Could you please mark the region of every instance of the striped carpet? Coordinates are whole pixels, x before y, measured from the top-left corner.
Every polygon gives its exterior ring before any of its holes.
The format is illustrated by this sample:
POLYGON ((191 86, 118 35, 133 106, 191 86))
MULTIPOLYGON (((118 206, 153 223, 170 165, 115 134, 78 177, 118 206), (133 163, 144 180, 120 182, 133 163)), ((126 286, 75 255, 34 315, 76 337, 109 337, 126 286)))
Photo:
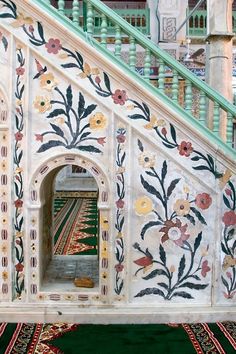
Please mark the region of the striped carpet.
POLYGON ((54 241, 54 255, 76 255, 80 254, 89 255, 97 255, 97 225, 98 221, 97 202, 96 198, 65 198, 55 198, 54 203, 54 229, 53 233, 54 241))

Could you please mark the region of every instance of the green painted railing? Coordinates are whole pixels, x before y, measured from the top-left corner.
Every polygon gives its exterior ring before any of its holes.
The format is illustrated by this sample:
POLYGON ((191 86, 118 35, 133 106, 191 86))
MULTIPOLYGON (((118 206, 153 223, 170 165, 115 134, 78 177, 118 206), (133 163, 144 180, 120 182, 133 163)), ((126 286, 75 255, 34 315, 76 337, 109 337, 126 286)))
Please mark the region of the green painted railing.
MULTIPOLYGON (((129 72, 131 77, 135 78, 139 83, 138 74, 142 74, 142 82, 146 81, 147 85, 143 83, 143 87, 149 87, 150 92, 156 92, 160 97, 177 111, 182 112, 182 116, 186 118, 195 127, 204 132, 211 121, 211 129, 216 137, 223 138, 226 134, 226 141, 229 146, 232 146, 232 134, 233 126, 232 121, 236 114, 236 107, 205 83, 194 75, 184 66, 177 61, 165 51, 161 49, 146 37, 100 1, 96 0, 84 0, 87 6, 86 15, 86 38, 90 37, 90 41, 95 47, 106 55, 111 61, 113 57, 114 63, 123 68, 124 72, 129 72), (95 16, 96 12, 100 14, 102 19, 100 38, 100 43, 95 42, 94 26, 95 16), (108 40, 108 23, 113 23, 115 30, 115 42, 111 53, 107 48, 108 40), (144 57, 142 70, 136 73, 137 67, 137 49, 144 57), (227 115, 227 127, 221 137, 220 120, 227 115), (152 62, 157 70, 157 75, 155 78, 155 89, 149 84, 153 77, 153 71, 152 62), (125 53, 122 46, 123 35, 125 36, 125 53), (128 50, 128 65, 126 62, 128 50), (196 101, 199 102, 196 109, 196 101), (195 118, 198 122, 194 122, 195 118)), ((73 0, 73 15, 72 21, 77 25, 78 12, 75 10, 74 5, 79 1, 73 0)), ((58 0, 58 10, 61 15, 65 1, 58 0)), ((66 17, 60 15, 59 18, 68 26, 66 17)), ((49 0, 37 0, 38 3, 49 2, 49 0)), ((77 26, 79 35, 82 29, 77 26)), ((72 26, 74 32, 76 26, 72 26)))
MULTIPOLYGON (((193 13, 189 20, 188 35, 191 37, 202 37, 206 36, 207 32, 207 11, 205 10, 198 10, 193 13)), ((234 32, 236 32, 236 11, 233 11, 232 23, 233 31, 234 32)))
MULTIPOLYGON (((122 9, 120 8, 114 9, 115 13, 117 14, 141 32, 146 35, 150 35, 150 9, 148 7, 140 9, 122 9)), ((57 7, 60 13, 64 14, 70 19, 78 24, 82 27, 86 27, 86 22, 84 16, 86 12, 86 3, 84 2, 75 1, 71 2, 71 6, 68 8, 65 1, 58 1, 57 7)), ((101 33, 102 25, 102 15, 98 12, 94 12, 94 35, 100 36, 101 33)), ((115 27, 112 21, 108 21, 107 26, 107 31, 109 36, 115 36, 115 27)))

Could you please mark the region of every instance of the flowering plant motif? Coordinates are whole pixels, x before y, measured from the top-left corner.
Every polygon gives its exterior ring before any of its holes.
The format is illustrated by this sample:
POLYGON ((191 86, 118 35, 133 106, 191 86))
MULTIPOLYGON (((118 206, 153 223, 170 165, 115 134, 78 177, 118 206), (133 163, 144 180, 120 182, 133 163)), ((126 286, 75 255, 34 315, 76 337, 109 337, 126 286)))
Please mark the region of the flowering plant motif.
POLYGON ((117 264, 115 266, 116 277, 115 280, 115 291, 119 296, 123 288, 124 284, 121 274, 124 268, 123 261, 124 263, 124 248, 123 233, 124 221, 125 221, 123 213, 123 209, 125 205, 124 199, 125 195, 125 176, 124 178, 125 170, 125 164, 126 152, 123 152, 122 147, 126 140, 126 132, 125 128, 118 128, 116 138, 117 142, 116 155, 117 179, 116 185, 117 191, 116 196, 117 194, 116 209, 116 220, 115 227, 117 231, 116 244, 116 248, 115 252, 117 264))
POLYGON ((25 60, 21 49, 17 49, 17 60, 19 65, 16 69, 16 81, 15 96, 17 100, 16 110, 15 115, 15 143, 13 147, 14 169, 14 193, 15 197, 14 206, 14 219, 15 241, 15 255, 17 264, 15 266, 16 275, 15 282, 15 290, 18 297, 20 297, 24 288, 24 276, 23 272, 24 268, 24 261, 23 236, 23 225, 24 221, 22 209, 23 205, 23 177, 22 175, 23 171, 22 166, 23 150, 21 146, 21 142, 23 138, 24 120, 24 114, 22 100, 25 88, 24 84, 22 84, 22 78, 25 71, 24 66, 25 64, 25 60))
POLYGON ((34 108, 41 114, 48 112, 47 119, 55 119, 50 124, 52 130, 35 134, 37 141, 43 142, 46 136, 50 136, 50 140, 41 145, 37 152, 41 153, 51 148, 58 146, 62 146, 68 149, 72 149, 73 148, 78 150, 99 153, 103 152, 93 144, 88 144, 86 143, 94 141, 99 145, 105 145, 105 137, 96 137, 92 134, 105 129, 107 124, 107 119, 101 112, 97 112, 91 115, 98 105, 93 104, 86 106, 85 100, 83 94, 79 92, 79 99, 76 107, 74 107, 74 99, 71 85, 67 86, 65 95, 58 87, 53 74, 51 73, 46 73, 47 69, 46 67, 44 68, 37 62, 38 73, 43 72, 39 75, 35 75, 35 78, 40 77, 40 86, 44 89, 51 92, 52 90, 57 93, 58 99, 52 99, 48 94, 44 96, 37 96, 34 101, 34 108))
POLYGON ((138 110, 138 112, 127 116, 133 120, 144 120, 146 123, 144 128, 149 129, 153 129, 158 137, 160 138, 164 146, 170 149, 177 149, 180 156, 185 157, 191 157, 191 160, 195 162, 199 161, 201 164, 192 167, 193 169, 198 170, 205 170, 211 172, 215 178, 222 178, 222 173, 218 172, 216 166, 215 162, 210 154, 204 154, 197 150, 193 147, 191 142, 187 141, 177 142, 177 136, 175 127, 170 123, 169 126, 169 133, 165 126, 165 124, 161 118, 159 120, 152 115, 148 106, 143 102, 141 104, 134 100, 130 99, 128 100, 133 103, 132 109, 138 110))
POLYGON ((221 243, 221 247, 224 254, 225 254, 222 267, 225 274, 221 276, 222 282, 225 288, 224 295, 226 299, 233 299, 236 293, 236 191, 235 187, 231 181, 228 182, 224 191, 223 198, 224 204, 228 210, 223 214, 222 220, 224 225, 223 230, 223 238, 221 243))
POLYGON ((0 42, 2 42, 5 52, 7 51, 8 47, 8 41, 6 37, 5 37, 1 31, 0 32, 0 42))
POLYGON ((171 208, 170 203, 173 192, 181 178, 173 179, 167 187, 166 185, 166 178, 168 174, 168 166, 166 161, 163 162, 160 174, 155 167, 155 156, 149 153, 144 151, 142 142, 138 139, 138 146, 141 153, 139 157, 139 164, 145 168, 145 174, 150 177, 148 179, 141 174, 140 178, 143 188, 149 193, 150 197, 146 196, 141 197, 135 201, 134 207, 137 215, 142 216, 152 214, 155 218, 145 224, 142 228, 140 235, 143 240, 147 232, 152 228, 158 228, 158 232, 161 236, 161 242, 159 246, 159 259, 152 254, 148 248, 143 248, 137 242, 132 246, 144 256, 134 261, 139 267, 135 274, 136 275, 142 270, 148 273, 156 264, 156 269, 152 270, 149 274, 143 277, 144 280, 150 280, 156 277, 162 277, 167 281, 158 281, 157 286, 143 289, 135 297, 140 297, 152 294, 162 296, 165 300, 170 300, 174 297, 180 297, 193 299, 192 294, 186 289, 201 290, 205 289, 209 285, 200 283, 201 279, 200 275, 204 278, 211 269, 208 264, 208 260, 204 259, 208 249, 208 245, 206 252, 199 257, 197 252, 202 241, 202 232, 198 233, 193 246, 189 240, 190 236, 188 223, 183 220, 186 219, 195 226, 196 219, 201 223, 206 225, 206 222, 202 214, 198 209, 204 210, 210 207, 212 200, 209 194, 205 193, 198 194, 195 199, 189 200, 189 189, 185 187, 186 197, 175 201, 171 208), (184 253, 180 259, 177 273, 174 265, 168 265, 169 261, 164 246, 167 241, 173 242, 175 246, 183 250, 184 253), (155 203, 153 199, 154 196, 158 207, 155 207, 155 203), (197 257, 200 261, 195 261, 197 257), (194 266, 197 262, 198 266, 194 266))

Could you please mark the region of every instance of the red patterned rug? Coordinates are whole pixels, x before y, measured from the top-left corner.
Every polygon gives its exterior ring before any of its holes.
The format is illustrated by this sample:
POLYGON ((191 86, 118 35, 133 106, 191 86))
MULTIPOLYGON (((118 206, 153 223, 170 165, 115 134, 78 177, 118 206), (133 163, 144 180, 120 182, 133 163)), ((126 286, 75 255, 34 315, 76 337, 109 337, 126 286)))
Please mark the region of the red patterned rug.
POLYGON ((97 200, 93 198, 63 198, 54 200, 54 255, 76 255, 81 254, 97 255, 97 224, 98 220, 97 211, 97 200))

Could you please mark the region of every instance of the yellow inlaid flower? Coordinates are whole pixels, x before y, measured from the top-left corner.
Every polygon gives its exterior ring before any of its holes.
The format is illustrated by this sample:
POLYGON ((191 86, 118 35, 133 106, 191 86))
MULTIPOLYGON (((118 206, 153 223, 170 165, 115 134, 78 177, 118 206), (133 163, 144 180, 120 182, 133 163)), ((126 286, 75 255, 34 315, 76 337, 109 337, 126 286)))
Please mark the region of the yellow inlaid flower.
POLYGON ((85 63, 83 68, 83 72, 79 74, 80 78, 85 78, 91 75, 99 75, 99 73, 100 73, 98 68, 91 68, 89 64, 87 63, 85 63))
POLYGON ((108 258, 107 255, 108 255, 108 251, 107 242, 103 242, 101 246, 101 257, 104 258, 108 258))
POLYGON ((25 17, 23 13, 19 13, 17 17, 16 16, 16 20, 11 23, 11 26, 15 28, 21 27, 21 26, 25 25, 29 25, 33 24, 33 19, 30 17, 25 17))
POLYGON ((107 120, 105 116, 101 112, 97 112, 92 117, 91 116, 89 120, 90 128, 93 130, 100 130, 105 128, 107 123, 107 120))
POLYGON ((145 151, 141 153, 138 159, 140 165, 145 168, 149 168, 154 167, 155 163, 155 155, 151 154, 152 153, 146 152, 145 151))
POLYGON ((4 271, 2 273, 2 277, 3 281, 6 281, 8 278, 8 272, 4 271))
POLYGON ((16 168, 14 174, 15 172, 15 175, 23 172, 23 168, 18 167, 16 168))
POLYGON ((123 236, 124 236, 122 232, 118 232, 116 236, 116 238, 123 238, 123 236))
POLYGON ((178 216, 183 216, 188 214, 190 210, 190 204, 188 200, 180 199, 178 199, 175 203, 173 207, 174 210, 178 216))
POLYGON ((7 245, 5 244, 3 244, 1 248, 2 252, 2 253, 6 253, 7 251, 7 245))
POLYGON ((175 266, 173 265, 171 265, 170 270, 171 273, 174 273, 175 271, 175 266))
POLYGON ((5 171, 7 167, 6 161, 4 159, 1 164, 1 167, 3 171, 5 171))
POLYGON ((33 101, 34 107, 38 112, 39 113, 44 113, 49 110, 50 110, 52 106, 50 102, 51 100, 51 98, 47 96, 37 96, 34 102, 33 101))
POLYGON ((40 76, 40 87, 43 89, 45 89, 49 91, 52 91, 53 88, 57 86, 58 83, 56 81, 53 74, 51 73, 47 73, 49 74, 44 74, 40 76))
POLYGON ((185 185, 183 189, 184 193, 189 194, 190 192, 190 190, 188 186, 186 184, 186 187, 185 185))
POLYGON ((16 100, 16 105, 18 106, 22 105, 22 100, 18 100, 20 99, 16 100))
POLYGON ((145 196, 140 198, 135 201, 134 206, 135 210, 138 215, 145 215, 150 213, 153 209, 153 204, 151 199, 145 196))
POLYGON ((109 223, 106 217, 101 217, 100 220, 101 229, 105 231, 108 231, 109 229, 109 223))
POLYGON ((16 231, 15 236, 17 238, 23 237, 24 235, 22 231, 16 231))
POLYGON ((226 169, 226 170, 223 175, 219 180, 219 184, 221 189, 223 189, 225 186, 227 182, 228 182, 232 175, 232 171, 230 169, 226 169))
POLYGON ((133 105, 127 105, 126 108, 128 110, 132 110, 136 107, 133 105))
POLYGON ((157 119, 153 114, 150 118, 150 122, 145 125, 144 128, 150 130, 156 127, 162 127, 166 125, 165 121, 162 119, 157 119))
POLYGON ((59 117, 55 119, 55 122, 61 125, 62 125, 66 122, 65 121, 64 117, 59 117))

